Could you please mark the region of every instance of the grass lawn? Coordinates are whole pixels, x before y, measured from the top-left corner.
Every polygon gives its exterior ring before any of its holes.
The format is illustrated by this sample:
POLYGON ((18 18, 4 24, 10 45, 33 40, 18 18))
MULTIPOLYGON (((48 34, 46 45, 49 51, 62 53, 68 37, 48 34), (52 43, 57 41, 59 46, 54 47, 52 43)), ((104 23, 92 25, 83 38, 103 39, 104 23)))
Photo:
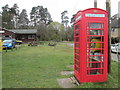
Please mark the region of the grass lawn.
MULTIPOLYGON (((18 50, 12 50, 14 51, 9 50, 8 52, 3 51, 3 61, 2 72, 3 78, 2 76, 3 82, 3 88, 60 88, 60 86, 58 84, 56 79, 69 77, 72 75, 67 76, 61 75, 60 72, 62 71, 69 70, 73 70, 65 66, 69 65, 73 65, 73 48, 64 44, 60 44, 55 47, 48 46, 46 45, 42 45, 35 47, 21 46, 23 47, 18 50)), ((109 78, 107 82, 101 83, 85 83, 78 87, 75 88, 100 88, 98 87, 105 88, 117 88, 118 86, 118 63, 114 61, 112 63, 113 69, 112 67, 112 72, 109 76, 109 78)))
POLYGON ((2 54, 0 50, 0 90, 2 87, 2 54))
POLYGON ((6 53, 7 52, 3 52, 3 88, 21 88, 19 87, 28 88, 45 88, 59 87, 58 83, 57 83, 56 79, 59 78, 66 77, 60 75, 60 72, 64 70, 71 70, 65 66, 72 64, 73 64, 73 49, 70 47, 62 47, 65 45, 58 45, 57 47, 53 47, 45 45, 42 45, 37 47, 32 47, 24 46, 20 49, 18 50, 14 50, 12 51, 10 50, 6 53))

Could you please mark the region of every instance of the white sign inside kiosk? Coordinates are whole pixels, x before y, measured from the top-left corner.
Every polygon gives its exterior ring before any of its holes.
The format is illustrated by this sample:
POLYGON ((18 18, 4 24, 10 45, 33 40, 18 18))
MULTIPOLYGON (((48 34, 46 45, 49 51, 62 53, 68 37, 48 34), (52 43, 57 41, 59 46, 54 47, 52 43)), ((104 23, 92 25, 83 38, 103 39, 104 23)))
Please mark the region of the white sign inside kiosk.
POLYGON ((85 14, 86 17, 105 17, 105 14, 85 14))

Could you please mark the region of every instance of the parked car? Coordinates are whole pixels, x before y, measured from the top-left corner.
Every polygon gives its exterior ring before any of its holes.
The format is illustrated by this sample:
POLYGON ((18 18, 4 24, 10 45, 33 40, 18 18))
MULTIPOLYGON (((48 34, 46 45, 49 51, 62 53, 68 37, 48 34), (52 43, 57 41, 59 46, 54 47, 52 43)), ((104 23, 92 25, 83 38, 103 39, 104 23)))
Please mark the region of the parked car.
POLYGON ((120 53, 120 43, 115 43, 117 44, 111 44, 111 52, 120 53))
POLYGON ((12 39, 8 40, 4 40, 2 45, 3 49, 7 49, 6 48, 8 49, 15 48, 16 40, 15 39, 12 39))

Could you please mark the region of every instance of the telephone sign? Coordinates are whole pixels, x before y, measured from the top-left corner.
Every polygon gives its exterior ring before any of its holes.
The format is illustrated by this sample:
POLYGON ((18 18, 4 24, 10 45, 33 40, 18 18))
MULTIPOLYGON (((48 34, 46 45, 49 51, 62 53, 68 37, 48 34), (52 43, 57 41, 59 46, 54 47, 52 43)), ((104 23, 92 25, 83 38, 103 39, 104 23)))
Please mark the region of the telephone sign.
POLYGON ((92 14, 88 13, 90 14, 85 14, 86 17, 105 17, 105 14, 92 14))

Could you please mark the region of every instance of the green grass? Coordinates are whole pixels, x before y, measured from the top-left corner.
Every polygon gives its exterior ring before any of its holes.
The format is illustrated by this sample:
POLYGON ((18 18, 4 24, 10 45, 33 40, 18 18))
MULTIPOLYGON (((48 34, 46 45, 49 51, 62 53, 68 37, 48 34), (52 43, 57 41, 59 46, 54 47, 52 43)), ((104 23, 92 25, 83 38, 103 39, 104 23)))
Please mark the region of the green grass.
MULTIPOLYGON (((68 65, 72 65, 73 63, 73 48, 64 44, 60 44, 60 43, 55 47, 53 47, 45 45, 40 45, 36 47, 29 47, 26 45, 25 45, 21 48, 20 49, 11 51, 12 50, 8 50, 8 52, 3 51, 3 64, 2 68, 3 82, 3 88, 60 88, 60 86, 58 84, 56 79, 70 77, 74 75, 67 75, 69 76, 61 75, 60 73, 61 71, 68 70, 72 70, 72 69, 65 67, 68 65)), ((118 86, 118 63, 114 61, 112 63, 112 73, 110 74, 107 82, 99 83, 85 83, 80 86, 74 87, 77 88, 117 88, 118 86)))
POLYGON ((2 87, 2 53, 0 51, 0 90, 2 87))
POLYGON ((9 50, 6 54, 5 50, 3 53, 3 88, 40 88, 47 88, 60 87, 57 82, 56 79, 58 78, 62 78, 67 76, 61 76, 60 72, 64 70, 67 70, 67 65, 73 64, 73 49, 69 47, 66 46, 65 48, 61 47, 61 45, 56 46, 58 47, 53 47, 45 45, 41 45, 37 47, 29 47, 25 46, 18 50, 12 50, 14 51, 9 50))

